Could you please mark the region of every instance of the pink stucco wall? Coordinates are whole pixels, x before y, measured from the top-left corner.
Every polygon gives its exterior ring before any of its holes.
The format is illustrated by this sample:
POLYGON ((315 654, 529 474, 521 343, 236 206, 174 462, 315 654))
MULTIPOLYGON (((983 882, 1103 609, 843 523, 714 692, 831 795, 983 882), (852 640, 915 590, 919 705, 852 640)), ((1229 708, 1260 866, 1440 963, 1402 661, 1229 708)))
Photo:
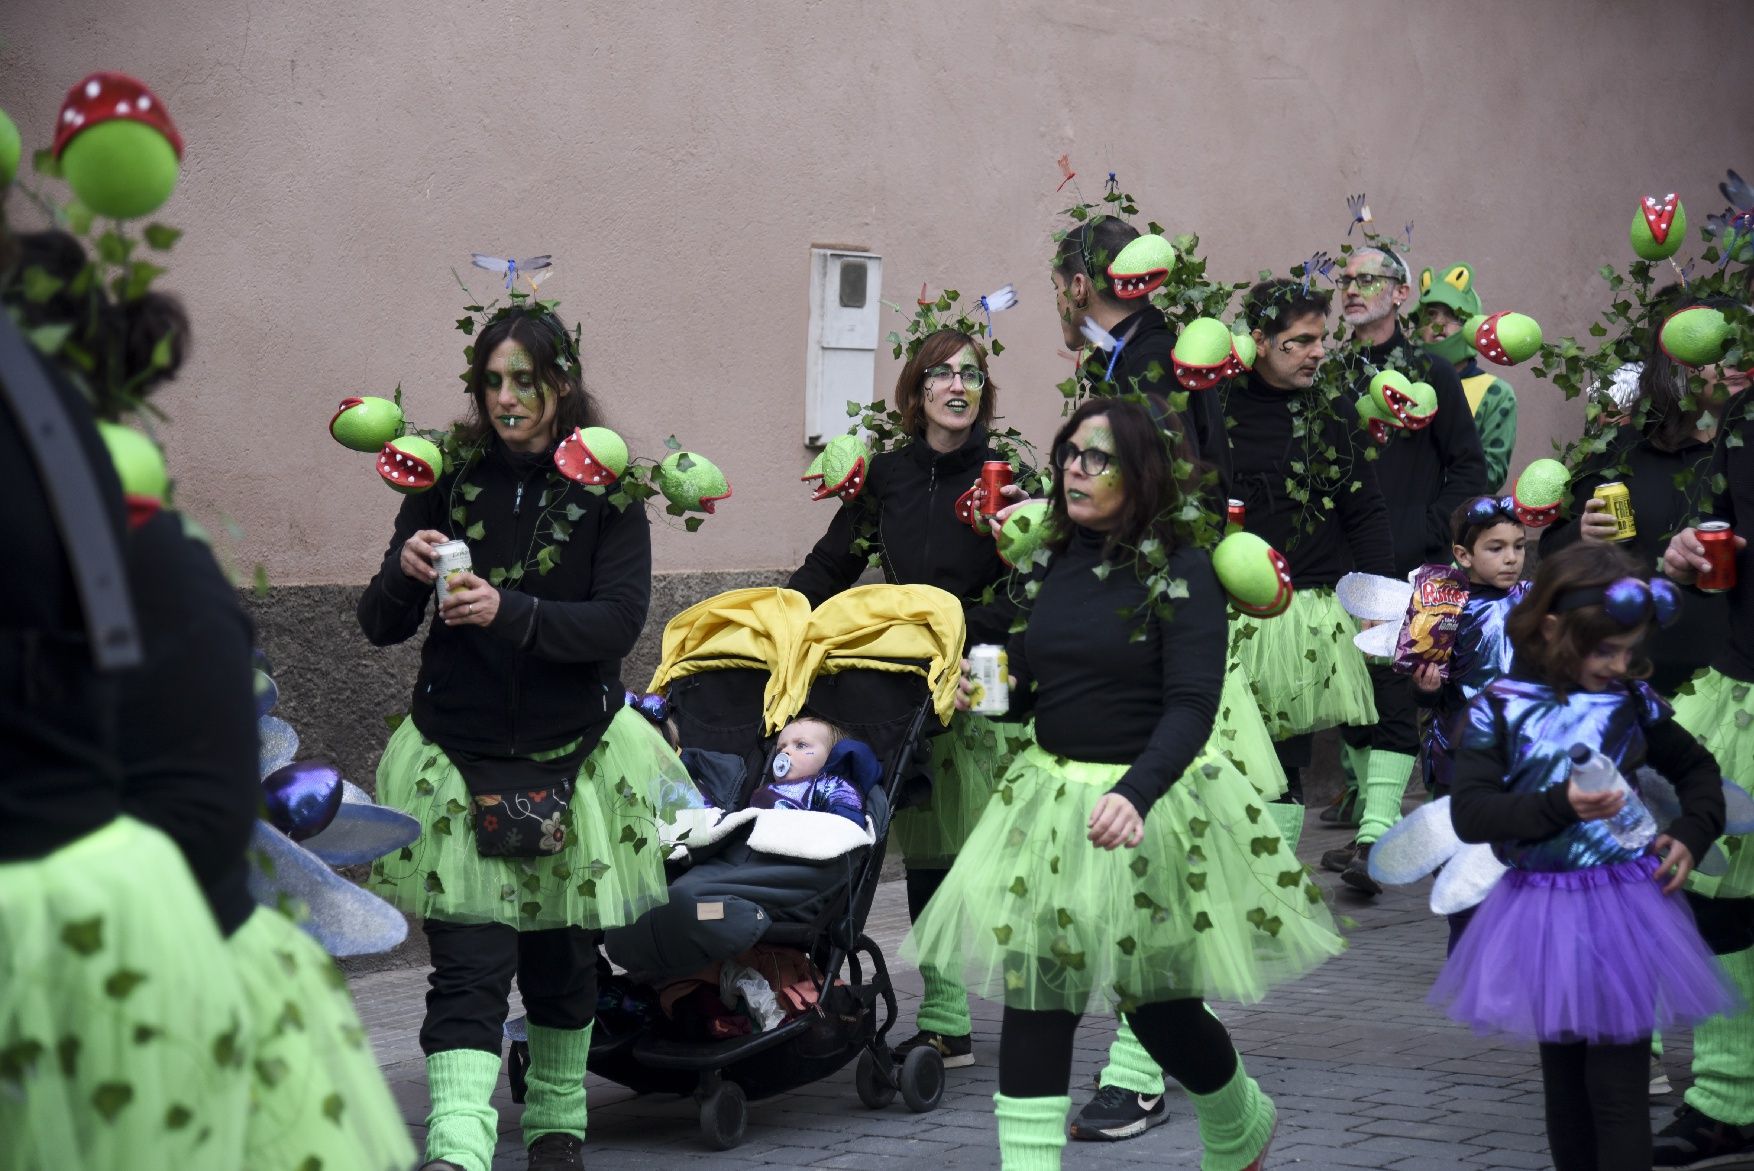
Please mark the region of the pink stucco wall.
MULTIPOLYGON (((885 257, 885 297, 911 304, 922 282, 976 294, 1014 280, 1023 303, 1001 319, 1006 415, 1044 441, 1061 409, 1052 384, 1065 375, 1045 264, 1060 207, 1055 157, 1069 151, 1090 196, 1112 168, 1141 201, 1143 216, 1201 236, 1216 272, 1241 279, 1344 240, 1346 193, 1365 190, 1382 224, 1416 221, 1414 265, 1469 260, 1488 306, 1524 309, 1554 333, 1582 331, 1600 298, 1599 265, 1627 260, 1626 228, 1640 194, 1679 189, 1697 217, 1719 204, 1714 185, 1727 165, 1754 174, 1754 26, 1744 2, 1557 0, 1150 2, 756 0, 713 3, 114 0, 11 0, 0 7, 0 97, 33 147, 45 145, 61 92, 90 68, 136 72, 160 92, 190 143, 185 178, 163 217, 188 229, 165 285, 184 293, 197 327, 195 360, 160 403, 175 418, 169 446, 183 506, 208 522, 235 519, 234 559, 287 584, 363 581, 379 558, 398 499, 323 430, 336 399, 404 386, 416 418, 436 425, 460 407, 460 295, 448 272, 474 250, 556 254, 560 269, 545 290, 584 324, 588 378, 637 450, 656 453, 670 431, 722 463, 737 495, 698 535, 662 527, 656 554, 660 570, 793 565, 829 519, 800 489, 809 246, 861 244, 885 257)), ((1577 411, 1522 372, 1519 466, 1574 429, 1577 411)), ((877 361, 879 387, 895 376, 886 351, 877 361)))

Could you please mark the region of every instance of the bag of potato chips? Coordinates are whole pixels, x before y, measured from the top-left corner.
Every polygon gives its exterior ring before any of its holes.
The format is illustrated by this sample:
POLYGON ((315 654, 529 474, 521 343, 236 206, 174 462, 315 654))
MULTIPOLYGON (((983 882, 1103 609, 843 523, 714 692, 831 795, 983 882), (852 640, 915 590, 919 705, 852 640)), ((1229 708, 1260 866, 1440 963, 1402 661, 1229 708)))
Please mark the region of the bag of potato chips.
POLYGON ((1429 564, 1416 569, 1412 578, 1412 593, 1405 621, 1398 637, 1392 664, 1396 671, 1410 675, 1422 662, 1437 664, 1443 678, 1447 680, 1449 659, 1453 650, 1460 616, 1469 596, 1469 584, 1465 571, 1452 566, 1429 564))

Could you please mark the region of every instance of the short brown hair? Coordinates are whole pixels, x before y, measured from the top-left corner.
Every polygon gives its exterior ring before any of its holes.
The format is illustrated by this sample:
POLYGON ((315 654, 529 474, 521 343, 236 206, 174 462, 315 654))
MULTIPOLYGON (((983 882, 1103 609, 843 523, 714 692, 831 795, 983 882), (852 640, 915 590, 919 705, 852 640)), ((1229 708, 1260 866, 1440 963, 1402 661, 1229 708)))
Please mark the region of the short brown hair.
POLYGON ((925 372, 933 366, 946 363, 966 346, 973 346, 977 364, 986 377, 975 422, 984 427, 988 427, 995 413, 998 388, 988 369, 986 350, 974 336, 958 330, 945 328, 932 332, 924 338, 912 357, 904 365, 896 383, 895 402, 902 419, 903 428, 909 436, 922 434, 924 428, 923 387, 925 372))
MULTIPOLYGON (((1603 588, 1626 576, 1648 581, 1649 576, 1630 555, 1615 545, 1579 542, 1554 555, 1542 558, 1529 592, 1508 617, 1506 631, 1514 647, 1516 668, 1554 687, 1562 698, 1575 684, 1584 659, 1606 639, 1630 633, 1630 629, 1612 618, 1601 604, 1581 606, 1558 614, 1558 635, 1550 641, 1544 634, 1544 618, 1553 613, 1561 595, 1571 590, 1603 588)), ((1633 660, 1628 674, 1634 678, 1648 677, 1653 666, 1642 653, 1633 660)))

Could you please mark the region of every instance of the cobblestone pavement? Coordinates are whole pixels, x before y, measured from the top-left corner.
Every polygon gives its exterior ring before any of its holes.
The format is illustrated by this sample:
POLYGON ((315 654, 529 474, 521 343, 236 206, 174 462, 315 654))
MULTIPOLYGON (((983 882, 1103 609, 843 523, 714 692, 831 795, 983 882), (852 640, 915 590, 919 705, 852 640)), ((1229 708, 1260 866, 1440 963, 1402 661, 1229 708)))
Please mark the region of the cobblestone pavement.
MULTIPOLYGON (((1369 903, 1322 874, 1351 944, 1346 953, 1256 1006, 1217 1005, 1253 1074, 1278 1103, 1279 1125, 1269 1166, 1423 1171, 1545 1168, 1547 1159, 1538 1069, 1533 1048, 1475 1037, 1422 1002, 1444 955, 1446 925, 1425 908, 1428 885, 1392 890, 1369 903)), ((588 1082, 590 1110, 587 1162, 592 1168, 735 1169, 759 1166, 836 1168, 869 1171, 998 1167, 991 1098, 996 1088, 998 1008, 975 1002, 975 1067, 949 1072, 944 1102, 936 1112, 916 1116, 900 1104, 870 1112, 856 1099, 851 1066, 821 1083, 752 1106, 745 1143, 730 1152, 709 1152, 699 1138, 696 1105, 689 1099, 642 1097, 593 1075, 588 1082)), ((385 1072, 419 1145, 427 1102, 423 1061, 416 1042, 425 972, 404 969, 355 977, 354 990, 385 1072)), ((1191 1104, 1172 1090, 1167 1123, 1128 1143, 1068 1145, 1067 1165, 1198 1167, 1198 1133, 1191 1104)), ((1112 1020, 1091 1016, 1081 1029, 1072 1092, 1075 1111, 1086 1101, 1109 1042, 1112 1020)), ((892 962, 907 925, 901 883, 881 886, 867 929, 892 962)), ((517 1112, 502 1079, 498 1097, 502 1136, 493 1168, 523 1170, 517 1112)), ((1678 1092, 1653 1099, 1653 1119, 1666 1120, 1684 1084, 1690 1056, 1687 1037, 1668 1037, 1665 1062, 1678 1092)), ((920 988, 918 974, 896 965, 901 1014, 893 1040, 909 1035, 920 988)), ((1308 861, 1345 839, 1342 832, 1315 828, 1313 813, 1299 852, 1308 861)))

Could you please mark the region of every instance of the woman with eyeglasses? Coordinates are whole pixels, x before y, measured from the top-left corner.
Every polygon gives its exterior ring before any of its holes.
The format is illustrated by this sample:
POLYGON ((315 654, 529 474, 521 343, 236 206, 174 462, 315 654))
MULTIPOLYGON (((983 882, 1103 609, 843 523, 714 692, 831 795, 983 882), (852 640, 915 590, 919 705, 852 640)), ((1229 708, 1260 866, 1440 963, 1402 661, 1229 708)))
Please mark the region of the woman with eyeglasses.
MULTIPOLYGON (((1574 477, 1571 513, 1542 534, 1539 551, 1546 557, 1578 541, 1613 541, 1617 526, 1604 501, 1594 500, 1594 491, 1604 482, 1622 482, 1628 490, 1638 533, 1624 543, 1645 565, 1658 562, 1672 536, 1712 514, 1711 460, 1720 417, 1728 400, 1751 385, 1748 372, 1709 366, 1693 372, 1671 360, 1655 342, 1654 327, 1652 341, 1643 366, 1631 423, 1609 438, 1605 450, 1587 459, 1574 477)), ((1653 632, 1647 653, 1654 667, 1648 683, 1670 699, 1683 684, 1713 661, 1729 616, 1725 594, 1691 596, 1673 626, 1653 632)), ((1673 311, 1707 302, 1687 297, 1672 305, 1673 311)))
MULTIPOLYGON (((838 509, 826 532, 787 583, 816 605, 854 584, 873 560, 889 583, 937 585, 963 601, 968 645, 1006 643, 1013 611, 1004 601, 984 601, 1009 573, 992 537, 957 519, 955 503, 979 478, 983 463, 1010 459, 988 442, 988 426, 996 414, 998 387, 989 374, 987 353, 974 336, 954 329, 940 329, 919 339, 898 376, 894 399, 909 440, 898 448, 875 455, 858 499, 838 509)), ((981 813, 1015 745, 1017 728, 966 712, 933 741, 930 804, 897 813, 891 829, 904 863, 910 917, 917 917, 944 878, 981 813)), ((915 1036, 895 1048, 898 1061, 919 1045, 936 1048, 949 1068, 973 1065, 969 1000, 950 967, 923 966, 925 985, 915 1036)))
POLYGON ((1226 660, 1225 599, 1206 551, 1192 544, 1176 517, 1196 491, 1180 421, 1155 398, 1086 400, 1055 436, 1048 564, 1033 575, 1024 631, 1009 640, 1013 717, 1032 712, 1036 737, 1015 759, 944 884, 915 926, 903 951, 925 963, 960 956, 970 987, 1004 1004, 996 1114, 1004 1165, 1055 1168, 1067 1136, 1068 1093, 1075 1035, 1082 1016, 1098 996, 1116 1002, 1149 1054, 1191 1094, 1208 1166, 1258 1167, 1274 1127, 1275 1107, 1244 1070, 1226 1029, 1205 1007, 1204 997, 1251 1001, 1341 950, 1327 911, 1253 789, 1221 753, 1209 747, 1226 660))

